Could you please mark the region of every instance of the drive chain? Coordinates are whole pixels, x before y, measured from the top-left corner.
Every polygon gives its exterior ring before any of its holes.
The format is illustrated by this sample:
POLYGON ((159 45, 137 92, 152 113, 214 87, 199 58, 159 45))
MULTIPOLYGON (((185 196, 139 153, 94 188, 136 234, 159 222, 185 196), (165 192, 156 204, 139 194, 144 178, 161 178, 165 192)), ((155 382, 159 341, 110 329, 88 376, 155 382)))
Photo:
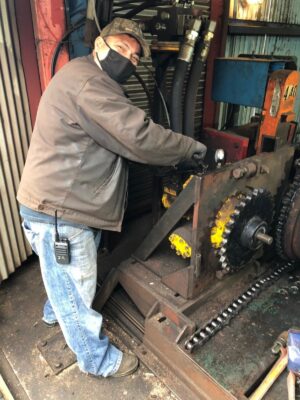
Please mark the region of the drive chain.
POLYGON ((258 280, 249 286, 247 290, 237 298, 232 301, 227 307, 203 327, 196 330, 186 341, 184 345, 185 350, 191 353, 196 347, 201 347, 206 343, 221 330, 230 323, 230 321, 238 315, 242 309, 243 309, 266 288, 270 286, 281 277, 282 274, 287 270, 293 267, 294 263, 292 262, 286 262, 285 264, 279 267, 270 274, 258 280))

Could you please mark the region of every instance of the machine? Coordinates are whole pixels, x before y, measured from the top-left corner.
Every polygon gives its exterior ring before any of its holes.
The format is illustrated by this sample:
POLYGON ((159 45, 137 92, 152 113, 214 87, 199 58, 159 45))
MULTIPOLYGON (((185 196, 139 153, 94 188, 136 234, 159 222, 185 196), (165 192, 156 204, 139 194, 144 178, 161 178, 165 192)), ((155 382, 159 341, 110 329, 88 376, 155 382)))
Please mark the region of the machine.
MULTIPOLYGON (((192 1, 165 1, 154 18, 139 18, 140 23, 145 32, 156 36, 151 46, 156 83, 154 97, 161 100, 153 102, 152 115, 154 120, 184 134, 196 137, 207 144, 209 151, 202 165, 181 165, 176 169, 156 171, 155 188, 157 195, 154 216, 155 223, 132 256, 107 275, 98 294, 97 308, 105 307, 125 329, 141 341, 135 349, 139 357, 174 390, 181 399, 248 399, 260 383, 275 359, 270 350, 273 342, 280 332, 298 323, 300 298, 297 294, 300 288, 297 266, 300 258, 300 154, 296 143, 295 103, 299 78, 294 58, 245 55, 231 59, 221 58, 215 60, 212 96, 213 101, 227 103, 227 116, 221 130, 207 128, 196 133, 195 121, 197 116, 196 103, 200 79, 214 35, 216 23, 207 19, 192 1), (255 107, 260 110, 246 125, 236 127, 235 118, 240 106, 255 107), (171 86, 168 82, 169 70, 173 70, 171 86)), ((130 18, 149 8, 162 5, 155 2, 143 2, 125 13, 128 2, 122 2, 115 14, 130 18)), ((112 16, 111 2, 101 2, 104 19, 98 18, 103 26, 112 16)), ((282 391, 270 393, 272 400, 285 398, 282 391)), ((96 16, 90 6, 89 10, 91 21, 96 16)))
MULTIPOLYGON (((190 169, 190 167, 166 172, 159 181, 163 188, 162 202, 166 210, 158 214, 156 223, 130 258, 121 264, 105 281, 99 296, 103 303, 118 282, 121 288, 114 293, 107 307, 129 331, 134 332, 142 341, 137 351, 142 360, 155 370, 156 358, 175 375, 169 384, 182 399, 248 399, 274 360, 270 352, 272 342, 283 329, 297 323, 298 315, 296 311, 298 298, 289 302, 279 295, 288 273, 291 280, 297 281, 295 265, 300 260, 300 164, 297 147, 294 143, 296 128, 294 108, 299 77, 293 58, 245 56, 238 59, 216 59, 212 96, 214 100, 228 104, 227 119, 222 130, 207 128, 198 137, 208 145, 209 153, 204 165, 190 169), (260 108, 261 112, 244 126, 233 126, 233 116, 241 105, 260 108)), ((193 87, 193 74, 201 73, 216 24, 203 20, 183 2, 176 2, 175 6, 160 12, 150 27, 159 37, 153 45, 153 56, 160 88, 168 66, 173 64, 175 69, 169 105, 171 128, 193 136, 195 111, 191 102, 197 88, 193 87), (183 106, 177 102, 185 88, 186 98, 183 106), (180 34, 183 39, 176 53, 180 34), (190 73, 186 84, 184 80, 189 69, 190 73), (182 28, 188 20, 188 29, 182 28)), ((154 116, 158 122, 162 121, 162 111, 155 109, 154 116)), ((284 398, 273 393, 271 399, 284 398)))

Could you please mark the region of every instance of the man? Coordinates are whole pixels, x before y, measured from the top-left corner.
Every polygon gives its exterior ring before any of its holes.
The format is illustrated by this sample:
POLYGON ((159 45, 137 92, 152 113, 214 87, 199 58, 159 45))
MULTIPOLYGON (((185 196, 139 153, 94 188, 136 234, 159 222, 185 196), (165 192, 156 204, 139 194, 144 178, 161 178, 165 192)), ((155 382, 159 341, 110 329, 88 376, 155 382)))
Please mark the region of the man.
POLYGON ((59 323, 67 343, 77 357, 79 367, 82 371, 98 376, 125 376, 135 371, 139 362, 134 355, 124 354, 110 343, 107 337, 101 334, 102 316, 91 308, 96 288, 97 266, 97 251, 102 229, 120 231, 123 217, 127 193, 127 170, 126 159, 154 165, 177 165, 181 160, 191 159, 194 154, 204 158, 206 146, 189 138, 165 129, 146 117, 145 112, 134 106, 125 96, 119 83, 125 82, 134 71, 141 55, 150 56, 150 50, 137 24, 128 20, 117 18, 105 28, 95 42, 95 47, 92 55, 72 60, 58 72, 48 86, 41 99, 29 151, 18 194, 25 233, 33 249, 39 256, 42 275, 48 299, 44 307, 43 321, 50 326, 59 323), (63 252, 64 264, 60 258, 63 252), (57 212, 57 224, 54 217, 57 212))

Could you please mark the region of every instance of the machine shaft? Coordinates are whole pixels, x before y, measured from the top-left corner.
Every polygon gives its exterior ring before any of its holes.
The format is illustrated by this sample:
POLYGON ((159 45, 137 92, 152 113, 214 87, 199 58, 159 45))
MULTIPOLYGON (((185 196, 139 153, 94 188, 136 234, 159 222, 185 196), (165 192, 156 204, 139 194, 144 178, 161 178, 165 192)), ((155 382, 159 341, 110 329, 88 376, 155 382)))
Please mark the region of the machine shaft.
POLYGON ((268 245, 271 245, 273 242, 273 238, 265 233, 261 232, 258 232, 255 237, 256 237, 257 240, 259 240, 264 243, 268 245))

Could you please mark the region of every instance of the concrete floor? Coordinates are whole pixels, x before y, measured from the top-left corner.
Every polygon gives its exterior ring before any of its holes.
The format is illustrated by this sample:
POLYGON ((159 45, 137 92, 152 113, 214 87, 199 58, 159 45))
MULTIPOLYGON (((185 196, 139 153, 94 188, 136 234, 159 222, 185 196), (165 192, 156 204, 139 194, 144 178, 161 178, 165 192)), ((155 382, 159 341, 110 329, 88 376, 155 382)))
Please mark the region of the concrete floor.
MULTIPOLYGON (((41 321, 42 307, 46 297, 41 277, 37 258, 33 257, 6 281, 2 282, 0 289, 0 373, 15 399, 25 400, 26 399, 37 400, 54 399, 52 400, 97 399, 139 400, 148 399, 156 399, 173 400, 177 398, 142 364, 138 371, 130 377, 115 379, 97 379, 82 374, 75 363, 56 375, 45 360, 37 346, 40 343, 60 332, 59 327, 47 328, 41 321)), ((122 350, 126 349, 123 338, 134 347, 133 339, 126 337, 125 333, 111 321, 105 317, 105 331, 122 350)))

